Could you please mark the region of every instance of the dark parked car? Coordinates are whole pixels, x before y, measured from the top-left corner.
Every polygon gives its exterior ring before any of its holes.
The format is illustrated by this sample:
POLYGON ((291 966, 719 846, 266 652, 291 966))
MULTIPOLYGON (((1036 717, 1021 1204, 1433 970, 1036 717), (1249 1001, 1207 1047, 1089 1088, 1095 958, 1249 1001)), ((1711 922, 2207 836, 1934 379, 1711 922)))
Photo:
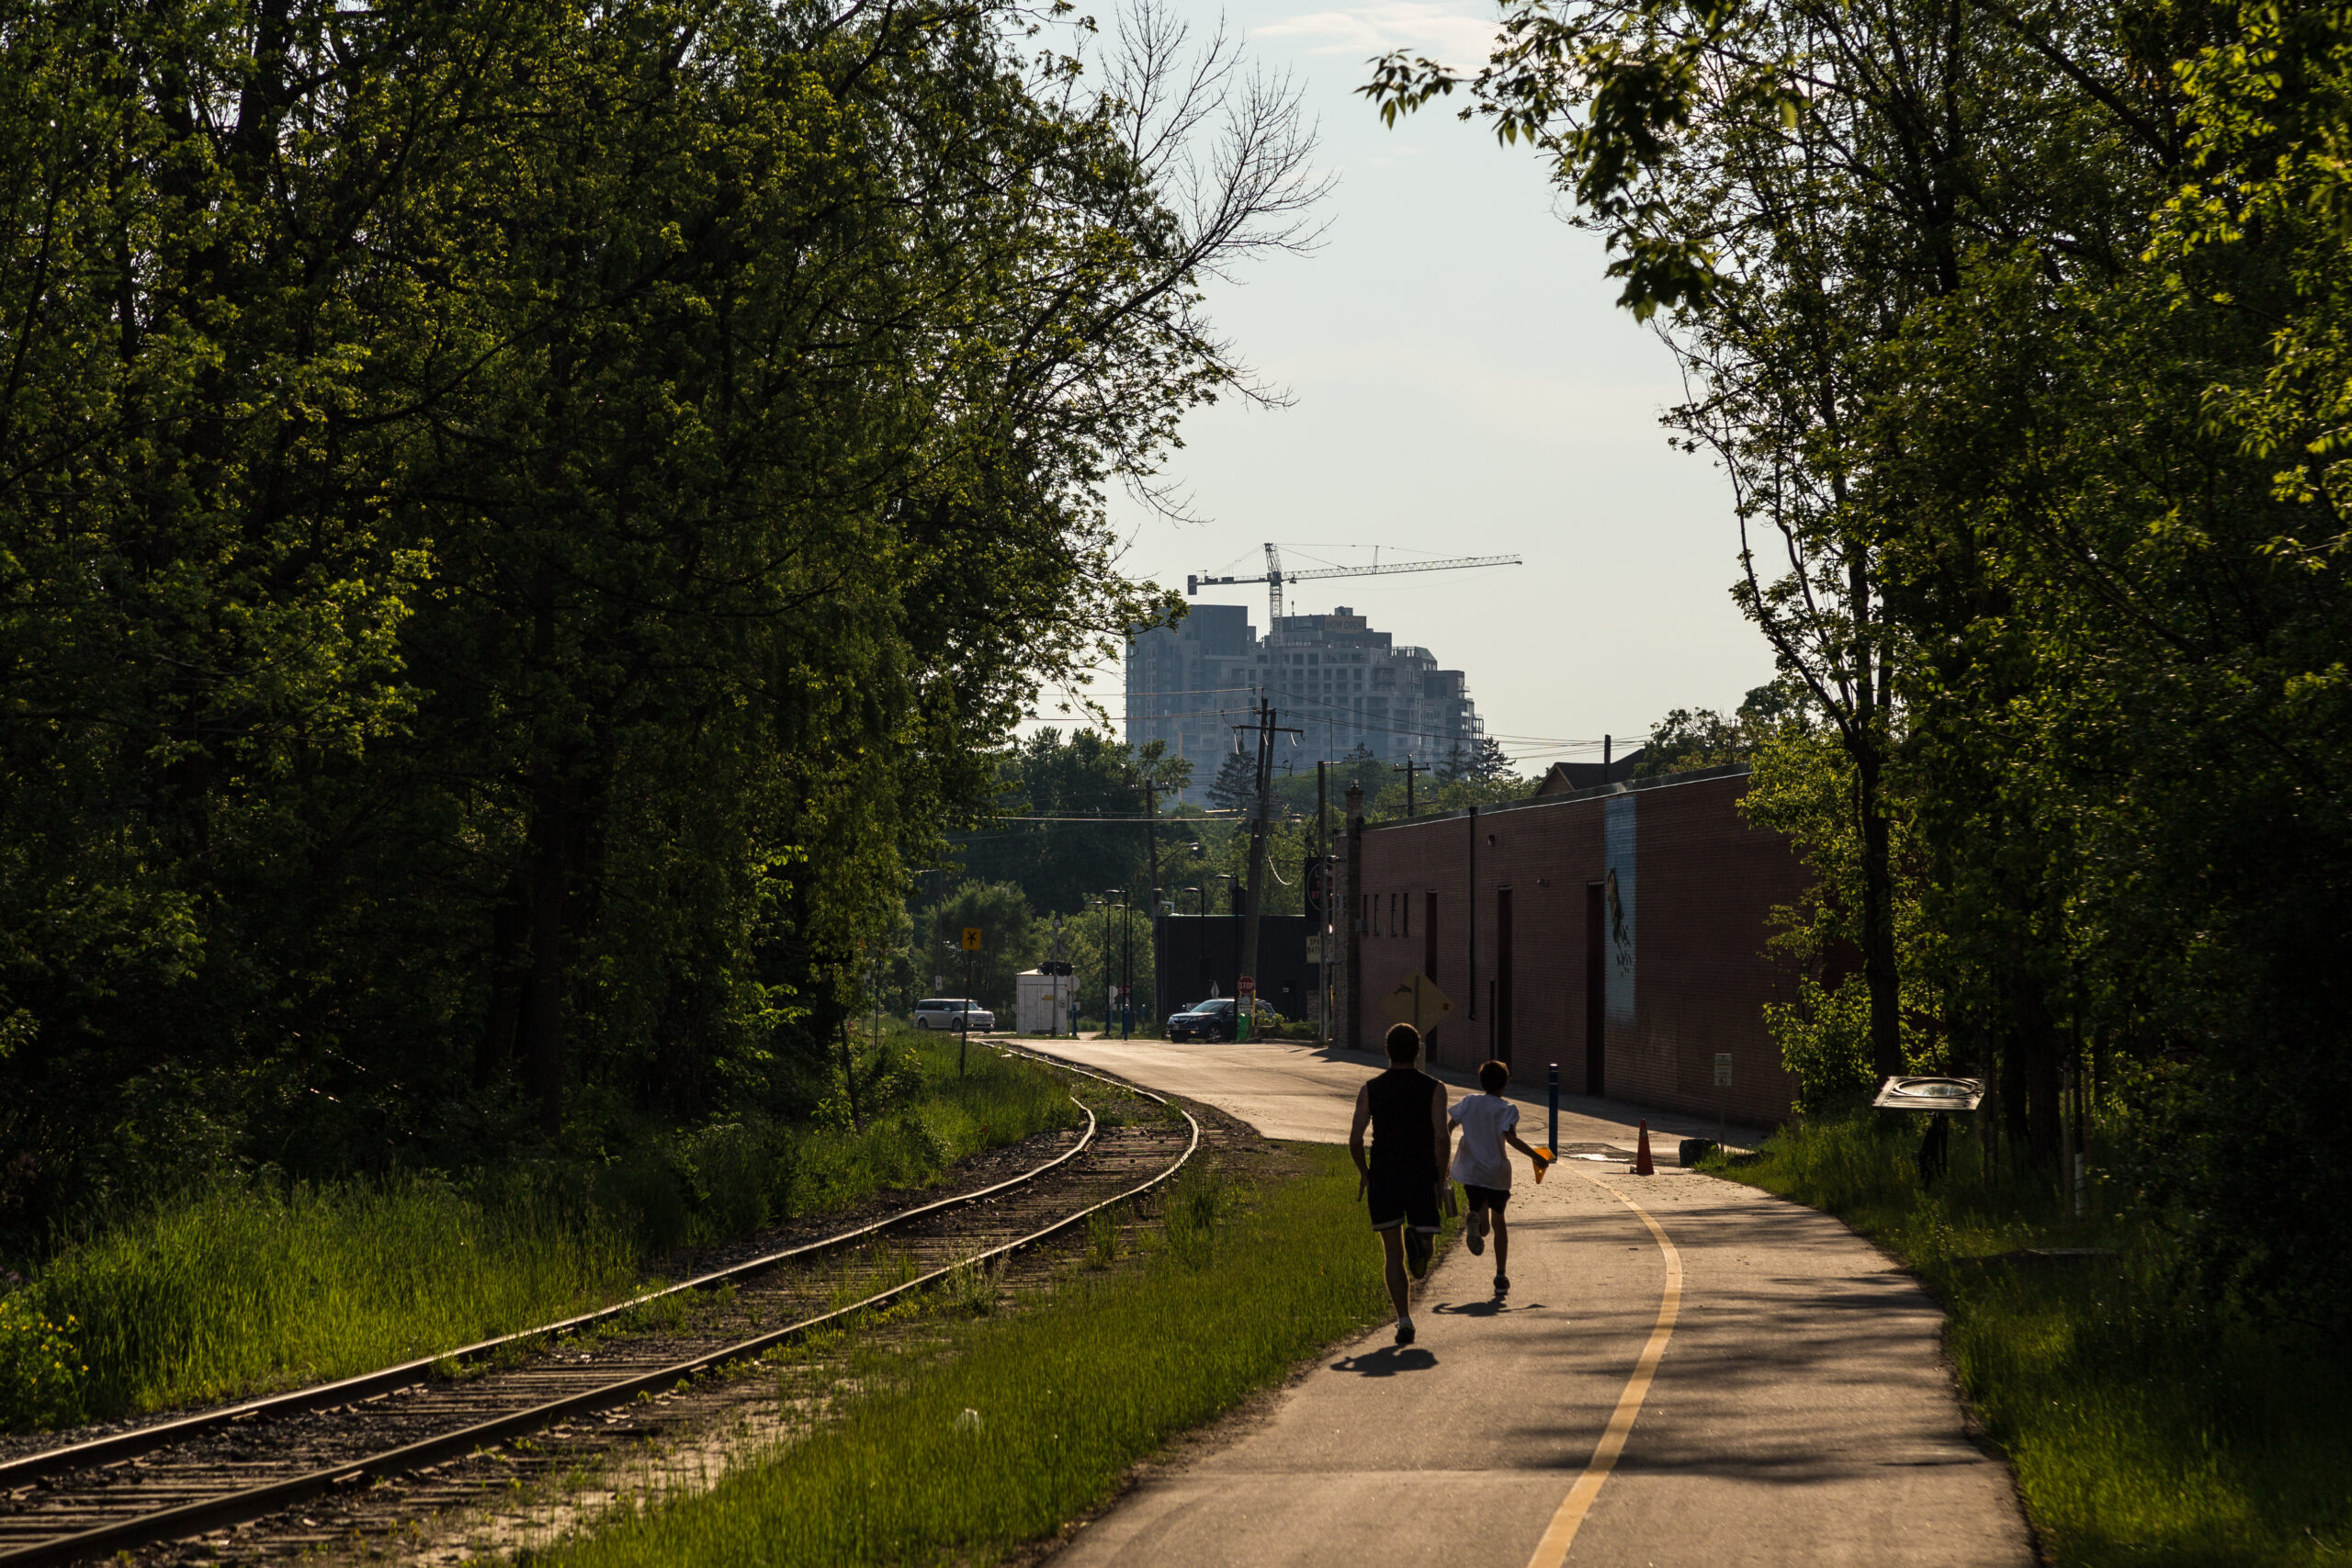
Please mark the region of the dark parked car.
MULTIPOLYGON (((1170 1042, 1197 1040, 1231 1042, 1235 1037, 1237 1001, 1233 998, 1218 998, 1202 1001, 1170 1016, 1165 1026, 1165 1036, 1170 1042)), ((1261 1001, 1255 1007, 1256 1026, 1261 1031, 1282 1021, 1274 1009, 1261 1001)))
POLYGON ((1199 1002, 1168 1017, 1165 1027, 1165 1037, 1171 1042, 1196 1040, 1229 1041, 1234 1037, 1235 1004, 1233 998, 1218 998, 1199 1002))

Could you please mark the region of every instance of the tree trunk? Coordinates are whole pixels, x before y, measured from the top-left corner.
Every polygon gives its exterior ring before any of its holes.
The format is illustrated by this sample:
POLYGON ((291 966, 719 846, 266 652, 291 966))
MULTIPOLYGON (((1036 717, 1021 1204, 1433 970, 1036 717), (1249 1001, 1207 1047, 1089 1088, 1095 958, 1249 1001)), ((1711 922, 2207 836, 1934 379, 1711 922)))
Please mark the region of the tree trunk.
POLYGON ((854 1059, 848 1014, 844 1010, 840 1021, 842 1056, 844 1077, 844 1089, 854 1131, 862 1134, 865 1129, 857 1104, 854 1059))
POLYGON ((567 786, 545 774, 535 784, 528 907, 530 971, 526 1002, 522 1014, 522 1054, 528 1090, 538 1104, 541 1131, 551 1140, 560 1135, 564 1066, 563 1009, 565 991, 564 925, 571 878, 571 836, 567 786))
POLYGON ((2028 1161, 2038 1169, 2058 1169, 2064 1146, 2058 1033, 2043 986, 2019 958, 2013 969, 2012 1003, 2019 1072, 2014 1081, 2022 1092, 2016 1097, 2022 1101, 2018 1114, 2024 1139, 2021 1146, 2028 1161))
POLYGON ((1857 804, 1863 851, 1862 909, 1864 973, 1871 1008, 1870 1027, 1873 1068, 1882 1077, 1898 1075, 1909 1070, 1900 1035, 1899 981, 1894 928, 1894 890, 1891 864, 1890 830, 1883 805, 1880 782, 1881 765, 1874 743, 1860 748, 1857 756, 1857 804))
POLYGON ((475 1089, 485 1089, 495 1080, 514 1051, 528 984, 530 965, 526 942, 529 932, 526 893, 518 882, 504 893, 494 908, 490 968, 491 995, 484 1032, 478 1047, 474 1077, 475 1089))
POLYGON ((1856 768, 1856 806, 1863 853, 1862 939, 1865 980, 1871 1005, 1871 1042, 1874 1071, 1883 1078, 1908 1070, 1900 1034, 1900 990, 1894 928, 1894 897, 1889 825, 1883 809, 1882 735, 1890 665, 1884 650, 1874 646, 1871 609, 1874 599, 1865 548, 1850 547, 1848 569, 1848 613, 1851 615, 1852 716, 1846 741, 1856 768))

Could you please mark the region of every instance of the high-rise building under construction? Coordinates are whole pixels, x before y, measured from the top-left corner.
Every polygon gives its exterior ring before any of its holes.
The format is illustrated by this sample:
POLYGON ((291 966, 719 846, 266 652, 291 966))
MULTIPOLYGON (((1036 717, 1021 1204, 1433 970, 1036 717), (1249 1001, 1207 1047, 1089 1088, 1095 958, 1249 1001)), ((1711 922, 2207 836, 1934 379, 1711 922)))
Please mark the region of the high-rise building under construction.
POLYGON ((1232 726, 1248 721, 1261 695, 1275 705, 1282 724, 1306 732, 1281 738, 1275 766, 1311 767, 1317 759, 1337 761, 1361 745, 1384 761, 1401 763, 1411 758, 1430 768, 1475 754, 1484 733, 1462 671, 1440 669, 1436 657, 1424 648, 1398 645, 1345 605, 1327 615, 1285 615, 1279 639, 1261 639, 1241 605, 1195 604, 1178 627, 1149 630, 1130 641, 1125 666, 1126 737, 1136 747, 1156 739, 1195 763, 1191 797, 1197 798, 1234 744, 1232 726))

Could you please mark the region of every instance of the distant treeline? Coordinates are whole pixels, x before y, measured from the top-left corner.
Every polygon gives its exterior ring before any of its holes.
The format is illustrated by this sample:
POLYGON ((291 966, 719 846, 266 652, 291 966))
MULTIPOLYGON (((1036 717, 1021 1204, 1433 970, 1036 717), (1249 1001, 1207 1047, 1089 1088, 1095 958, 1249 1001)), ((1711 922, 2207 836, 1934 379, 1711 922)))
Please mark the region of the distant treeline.
POLYGON ((2068 1109, 2086 1088, 2108 1201, 2136 1201, 2185 1235, 2209 1288, 2292 1316, 2342 1322, 2352 1310, 2352 1250, 2342 1240, 2340 1155, 2352 1123, 2352 9, 2259 0, 2215 5, 1777 0, 1736 8, 1689 0, 1510 0, 1494 56, 1475 79, 1393 56, 1365 90, 1391 117, 1443 96, 1544 156, 1577 220, 1607 236, 1627 307, 1663 328, 1688 376, 1668 432, 1728 474, 1744 546, 1737 600, 1772 643, 1794 711, 1764 728, 1750 808, 1797 835, 1824 878, 1793 945, 1824 964, 1804 1005, 1778 1021, 1817 1102, 1914 1065, 1988 1072, 2015 1168, 2055 1179, 2068 1109))
POLYGON ((593 1149, 635 1116, 692 1121, 740 1106, 788 1116, 823 1094, 842 1016, 859 1006, 861 943, 894 934, 911 866, 938 863, 938 831, 989 804, 995 745, 1035 688, 1170 604, 1115 573, 1103 489, 1149 472, 1184 407, 1254 388, 1197 310, 1204 274, 1290 240, 1314 187, 1293 102, 1148 8, 1090 31, 1041 29, 989 4, 641 0, 579 8, 494 0, 61 3, 11 9, 0 65, 0 1251, 37 1247, 53 1227, 225 1166, 317 1174, 469 1160, 549 1139, 593 1149))

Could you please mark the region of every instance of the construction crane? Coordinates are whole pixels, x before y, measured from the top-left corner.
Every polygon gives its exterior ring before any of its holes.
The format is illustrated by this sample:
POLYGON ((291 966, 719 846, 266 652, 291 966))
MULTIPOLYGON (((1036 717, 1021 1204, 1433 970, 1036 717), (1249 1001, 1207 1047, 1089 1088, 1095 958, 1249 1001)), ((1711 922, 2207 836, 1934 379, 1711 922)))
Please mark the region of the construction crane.
POLYGON ((1287 572, 1283 568, 1277 546, 1270 541, 1263 546, 1268 570, 1261 576, 1188 575, 1186 596, 1196 596, 1203 586, 1265 582, 1269 585, 1270 614, 1268 642, 1278 645, 1283 642, 1283 583, 1323 579, 1368 577, 1398 573, 1524 564, 1518 556, 1464 558, 1358 567, 1330 567, 1287 572))

